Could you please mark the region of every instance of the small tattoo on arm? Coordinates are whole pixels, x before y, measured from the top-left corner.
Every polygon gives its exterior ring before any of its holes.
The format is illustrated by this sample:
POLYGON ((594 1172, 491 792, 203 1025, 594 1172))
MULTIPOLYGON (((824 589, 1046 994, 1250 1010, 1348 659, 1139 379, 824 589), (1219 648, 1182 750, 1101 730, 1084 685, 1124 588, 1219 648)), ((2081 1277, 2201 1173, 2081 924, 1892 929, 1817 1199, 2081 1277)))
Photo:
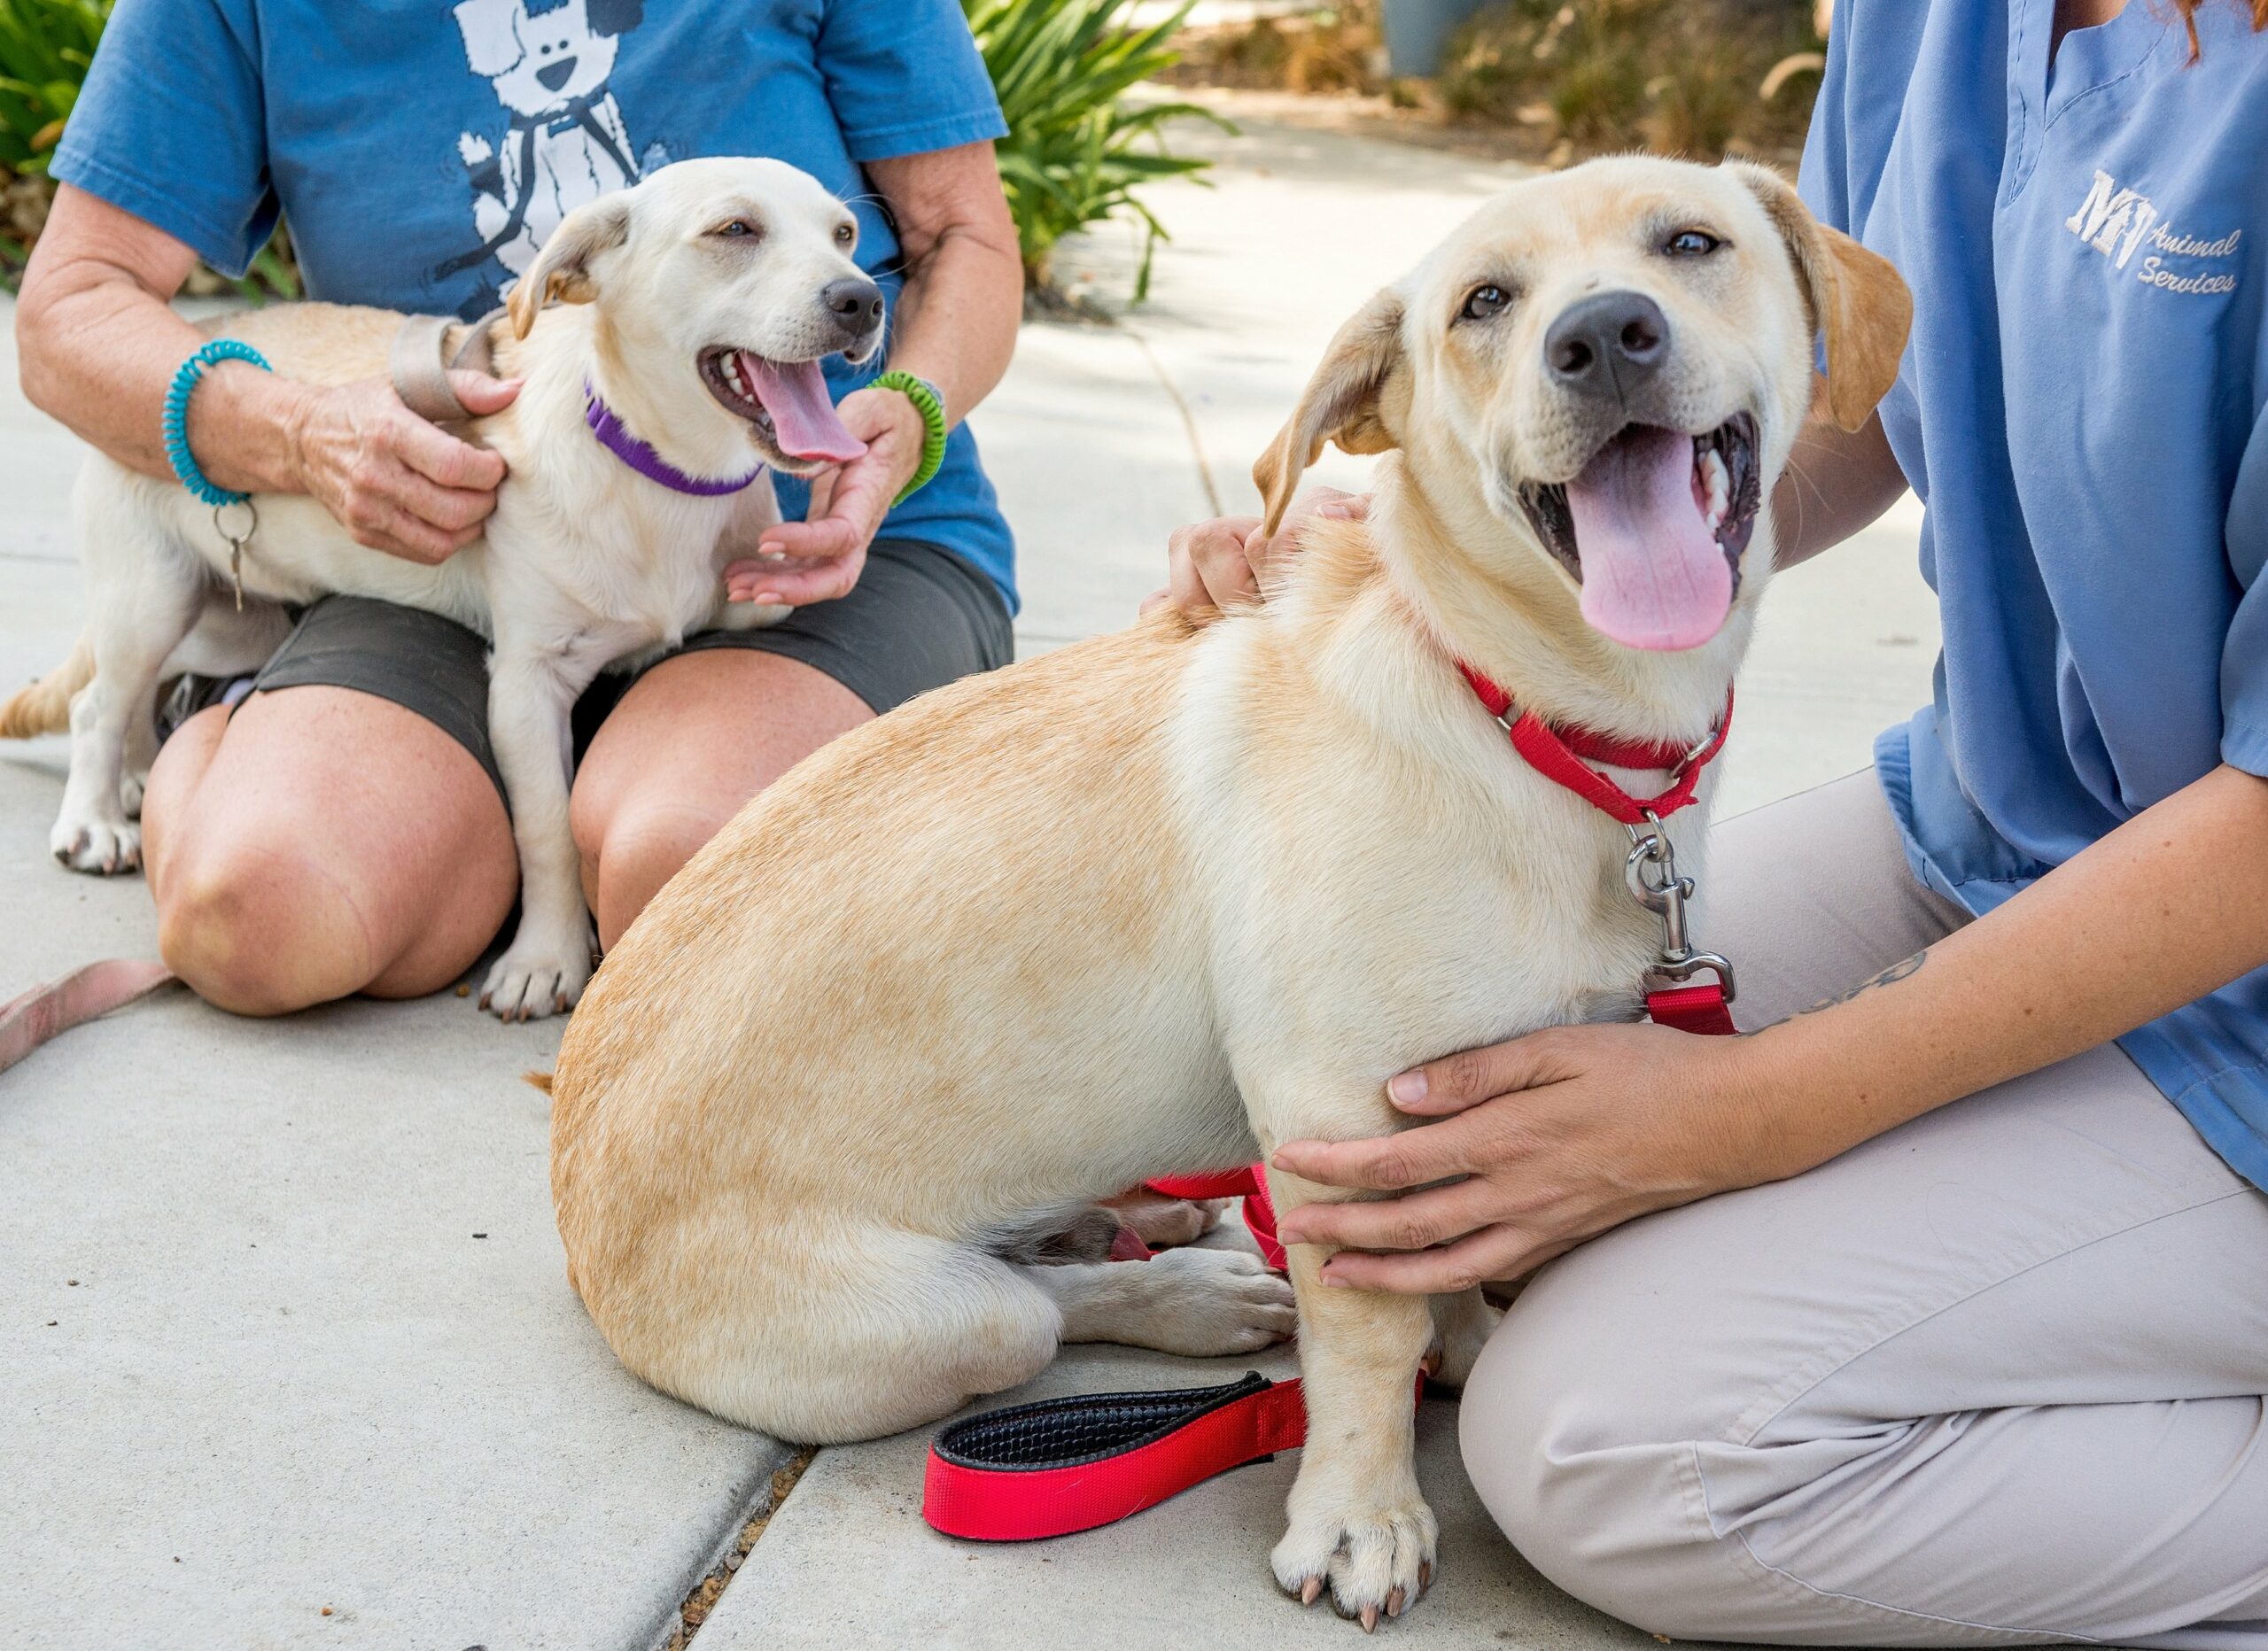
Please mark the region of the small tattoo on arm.
POLYGON ((1919 972, 1930 955, 1926 947, 1913 956, 1894 965, 1877 974, 1838 994, 1822 999, 1797 1013, 1803 1014, 1815 1013, 1849 1002, 1868 990, 1893 984, 1909 978, 1919 972))

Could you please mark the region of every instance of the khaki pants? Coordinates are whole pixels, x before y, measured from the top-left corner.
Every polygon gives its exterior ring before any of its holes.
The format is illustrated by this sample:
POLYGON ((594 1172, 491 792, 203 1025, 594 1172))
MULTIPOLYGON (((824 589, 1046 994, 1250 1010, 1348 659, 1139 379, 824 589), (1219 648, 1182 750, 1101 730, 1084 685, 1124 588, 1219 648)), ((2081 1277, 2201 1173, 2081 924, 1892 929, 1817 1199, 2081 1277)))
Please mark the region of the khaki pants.
MULTIPOLYGON (((1481 1497, 1515 1543, 1550 1579, 1615 1616, 1673 1638, 1815 1644, 1945 1646, 2087 1640, 2129 1646, 2268 1649, 2268 1198, 2233 1174, 2114 1045, 1940 1109, 1795 1180, 1717 1198, 1628 1224, 1548 1267, 1518 1299, 1481 1360, 1462 1407, 1464 1456, 1481 1497)), ((1941 937, 1966 919, 1914 881, 1872 775, 1864 773, 1725 824, 1713 847, 1703 942, 1739 965, 1741 1025, 1750 1030, 1850 987, 1941 937)))

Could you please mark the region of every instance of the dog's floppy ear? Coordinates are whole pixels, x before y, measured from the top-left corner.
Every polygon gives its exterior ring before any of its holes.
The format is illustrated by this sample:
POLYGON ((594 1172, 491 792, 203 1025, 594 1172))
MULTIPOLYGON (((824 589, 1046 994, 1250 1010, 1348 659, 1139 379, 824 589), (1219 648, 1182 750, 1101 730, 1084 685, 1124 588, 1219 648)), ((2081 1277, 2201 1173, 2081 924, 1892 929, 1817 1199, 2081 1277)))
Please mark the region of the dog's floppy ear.
POLYGON ((629 205, 625 192, 614 192, 584 205, 567 215, 547 242, 535 264, 513 288, 508 298, 508 308, 516 337, 526 338, 540 309, 554 298, 567 303, 588 303, 597 295, 589 266, 598 254, 624 244, 627 236, 629 205))
POLYGON ((1910 292, 1893 265, 1849 236, 1818 222, 1788 182, 1761 165, 1726 163, 1763 205, 1789 250, 1817 329, 1825 334, 1829 407, 1837 424, 1847 432, 1860 430, 1896 379, 1914 313, 1910 292))
POLYGON ((1304 474, 1330 440, 1352 454, 1384 452, 1398 444, 1379 416, 1381 396, 1391 376, 1402 360, 1403 299, 1393 289, 1380 291, 1340 329, 1303 392, 1295 411, 1254 468, 1254 477, 1264 500, 1266 534, 1276 532, 1304 474))
POLYGON ((517 36, 516 24, 522 12, 521 0, 462 0, 452 9, 465 46, 469 64, 474 74, 491 80, 512 68, 525 54, 517 36))

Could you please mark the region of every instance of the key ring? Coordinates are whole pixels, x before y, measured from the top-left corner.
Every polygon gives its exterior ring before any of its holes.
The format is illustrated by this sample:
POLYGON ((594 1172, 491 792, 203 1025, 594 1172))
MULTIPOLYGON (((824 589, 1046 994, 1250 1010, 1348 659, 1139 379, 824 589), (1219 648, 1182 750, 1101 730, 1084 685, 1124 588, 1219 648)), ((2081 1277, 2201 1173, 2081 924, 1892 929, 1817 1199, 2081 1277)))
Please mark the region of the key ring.
POLYGON ((258 527, 257 509, 249 497, 240 497, 214 506, 213 520, 215 531, 229 546, 229 571, 233 587, 236 609, 241 613, 243 607, 243 585, 241 570, 242 557, 258 527), (228 512, 240 510, 244 513, 245 523, 241 532, 233 531, 228 523, 228 512))

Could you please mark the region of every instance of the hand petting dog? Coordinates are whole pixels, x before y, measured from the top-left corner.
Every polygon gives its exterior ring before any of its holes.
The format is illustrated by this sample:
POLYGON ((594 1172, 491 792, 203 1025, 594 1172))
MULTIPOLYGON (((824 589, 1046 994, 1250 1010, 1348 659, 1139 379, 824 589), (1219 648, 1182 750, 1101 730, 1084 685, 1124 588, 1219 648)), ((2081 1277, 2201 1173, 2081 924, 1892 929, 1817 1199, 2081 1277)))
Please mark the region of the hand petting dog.
MULTIPOLYGON (((288 423, 298 488, 319 500, 357 543, 425 565, 435 565, 481 537, 508 468, 501 455, 453 436, 410 411, 385 377, 308 391, 288 423)), ((457 368, 447 375, 462 405, 476 416, 492 415, 513 404, 521 383, 457 368)))
POLYGON ((868 547, 901 490, 917 471, 923 456, 927 428, 911 399, 897 390, 868 388, 844 398, 836 409, 845 427, 868 446, 865 454, 814 479, 806 521, 777 523, 763 531, 755 558, 734 562, 725 571, 727 601, 764 606, 800 606, 846 596, 858 582, 868 547))

